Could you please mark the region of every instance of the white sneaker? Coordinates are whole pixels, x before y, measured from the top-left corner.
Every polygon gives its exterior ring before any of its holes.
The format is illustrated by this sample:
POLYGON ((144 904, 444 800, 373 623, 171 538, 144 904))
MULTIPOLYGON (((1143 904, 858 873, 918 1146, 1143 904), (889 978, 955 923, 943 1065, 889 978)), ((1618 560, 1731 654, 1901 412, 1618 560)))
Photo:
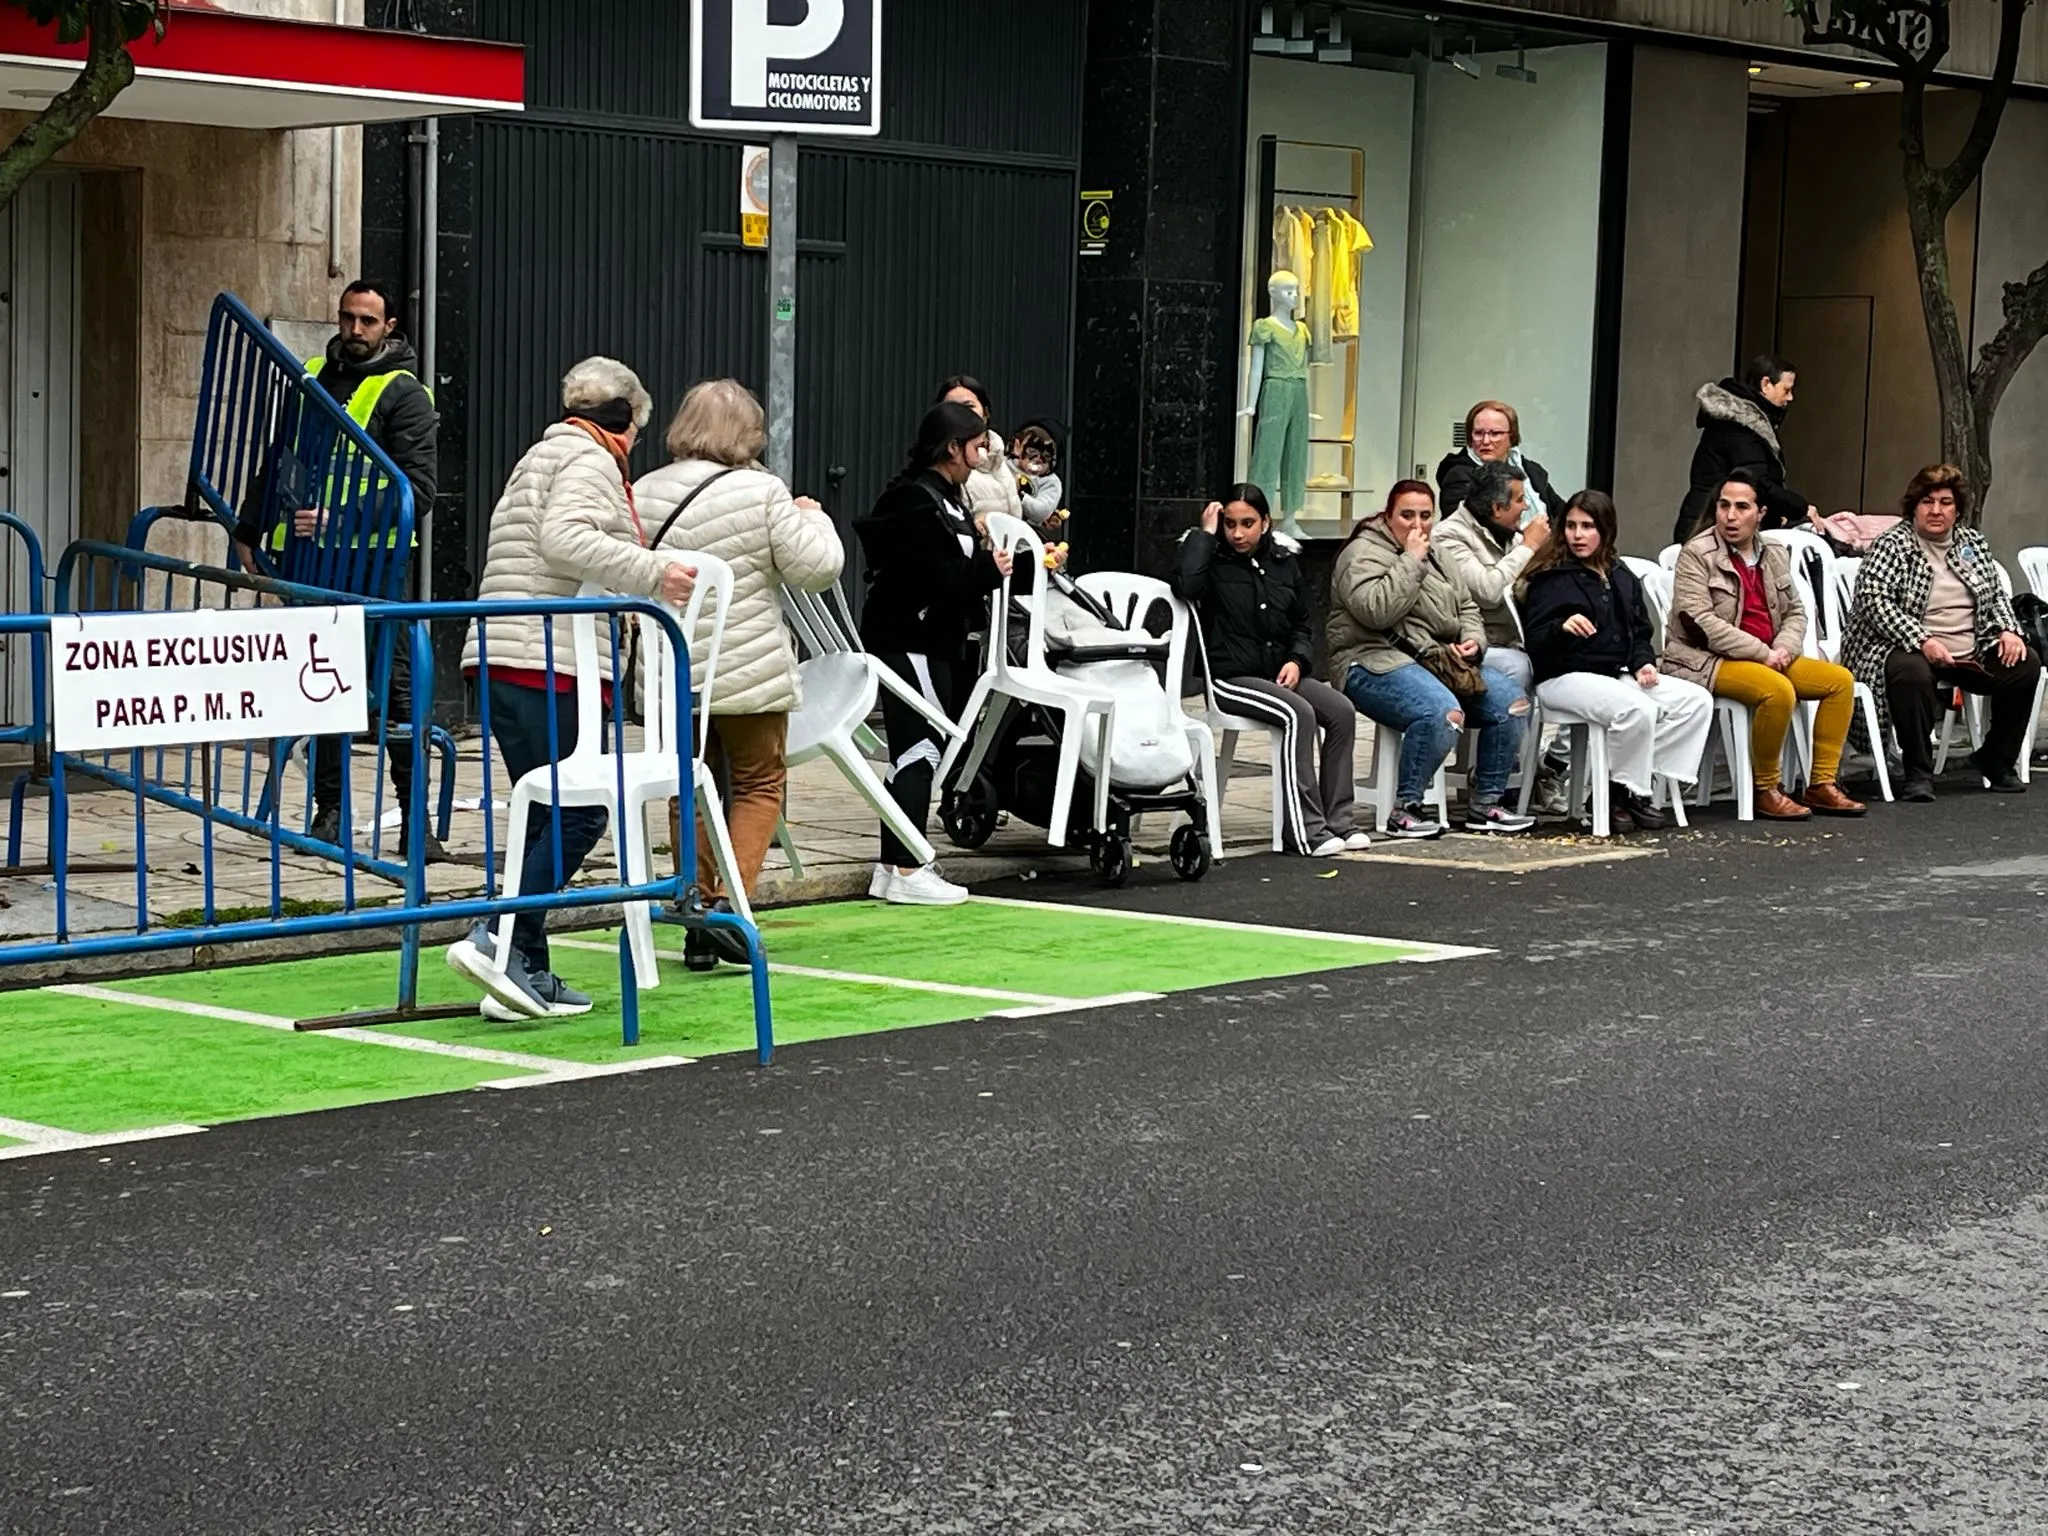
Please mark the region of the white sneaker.
POLYGON ((1311 857, 1331 857, 1347 851, 1347 843, 1343 837, 1331 836, 1314 847, 1310 852, 1311 857))
POLYGON ((867 893, 871 899, 885 899, 888 885, 894 874, 893 869, 885 863, 876 863, 867 893))
POLYGON ((1371 845, 1371 840, 1368 834, 1362 829, 1351 833, 1344 838, 1344 849, 1353 852, 1368 850, 1371 845))
POLYGON ((935 865, 928 864, 906 875, 890 870, 881 899, 896 904, 947 906, 963 904, 970 894, 965 887, 949 882, 939 875, 935 865))

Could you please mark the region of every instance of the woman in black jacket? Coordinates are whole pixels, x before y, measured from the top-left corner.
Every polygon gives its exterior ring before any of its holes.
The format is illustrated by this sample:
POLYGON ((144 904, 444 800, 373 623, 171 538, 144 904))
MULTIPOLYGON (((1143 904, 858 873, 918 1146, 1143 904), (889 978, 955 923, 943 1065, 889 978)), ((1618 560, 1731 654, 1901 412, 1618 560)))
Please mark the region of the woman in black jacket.
POLYGON ((1554 522, 1565 499, 1554 487, 1542 464, 1522 454, 1519 415, 1511 405, 1497 400, 1482 400, 1471 407, 1465 420, 1466 448, 1447 454, 1437 467, 1438 501, 1448 514, 1464 506, 1478 489, 1478 479, 1483 463, 1506 463, 1523 482, 1528 521, 1544 516, 1554 522))
POLYGON ((1782 357, 1764 355, 1752 360, 1740 381, 1733 377, 1702 385, 1697 393, 1700 438, 1691 464, 1690 485, 1673 530, 1673 542, 1683 544, 1702 530, 1714 509, 1717 495, 1734 471, 1746 471, 1755 482, 1764 510, 1761 529, 1804 528, 1817 513, 1804 496, 1787 486, 1784 457, 1778 434, 1794 394, 1797 371, 1782 357))
POLYGON ((1539 705, 1559 716, 1606 729, 1611 810, 1647 831, 1664 827, 1667 816, 1652 803, 1653 775, 1694 783, 1714 713, 1713 695, 1695 683, 1660 676, 1655 665, 1658 638, 1642 585, 1617 553, 1617 510, 1607 494, 1589 489, 1573 497, 1524 576, 1522 615, 1539 705))
MULTIPOLYGON (((1010 555, 983 547, 961 489, 982 461, 988 428, 979 416, 965 405, 945 401, 926 412, 905 468, 854 528, 864 548, 868 589, 860 631, 867 649, 900 676, 916 682, 928 702, 944 715, 958 715, 969 683, 967 643, 987 598, 1011 571, 1010 555)), ((928 826, 932 784, 944 750, 940 735, 926 718, 885 689, 881 700, 890 764, 887 780, 892 797, 921 831, 928 826)), ((885 825, 869 895, 901 904, 952 905, 966 900, 966 888, 944 881, 933 864, 921 865, 885 825)))
POLYGON ((1292 852, 1322 856, 1365 849, 1370 839, 1353 821, 1355 712, 1345 695, 1312 677, 1312 633, 1308 595, 1296 558, 1273 540, 1267 497, 1256 485, 1238 484, 1203 510, 1200 527, 1185 534, 1171 586, 1196 609, 1216 703, 1227 712, 1273 725, 1284 733, 1272 770, 1282 778, 1285 839, 1292 852))

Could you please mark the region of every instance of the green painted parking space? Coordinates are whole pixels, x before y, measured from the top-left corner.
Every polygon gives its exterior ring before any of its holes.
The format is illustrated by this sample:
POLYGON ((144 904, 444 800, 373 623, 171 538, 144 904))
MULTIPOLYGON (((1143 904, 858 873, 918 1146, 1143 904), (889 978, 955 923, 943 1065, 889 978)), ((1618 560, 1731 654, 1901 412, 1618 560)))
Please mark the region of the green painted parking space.
MULTIPOLYGON (((597 931, 553 938, 555 970, 594 999, 594 1011, 580 1018, 494 1022, 474 1013, 332 1034, 274 1027, 289 1020, 383 1009, 393 1003, 396 963, 391 953, 319 957, 10 995, 0 1033, 0 1153, 8 1156, 77 1136, 196 1126, 524 1082, 563 1080, 751 1051, 749 976, 737 967, 696 974, 680 965, 681 930, 661 925, 662 983, 641 993, 641 1044, 620 1045, 617 934, 597 931)), ((992 1015, 1043 1016, 1184 990, 1408 960, 1447 959, 1474 952, 1421 944, 1043 904, 978 900, 960 908, 916 909, 853 901, 763 913, 778 1046, 970 1021, 992 1015)), ((433 950, 422 959, 419 1002, 473 1004, 476 997, 433 950)))

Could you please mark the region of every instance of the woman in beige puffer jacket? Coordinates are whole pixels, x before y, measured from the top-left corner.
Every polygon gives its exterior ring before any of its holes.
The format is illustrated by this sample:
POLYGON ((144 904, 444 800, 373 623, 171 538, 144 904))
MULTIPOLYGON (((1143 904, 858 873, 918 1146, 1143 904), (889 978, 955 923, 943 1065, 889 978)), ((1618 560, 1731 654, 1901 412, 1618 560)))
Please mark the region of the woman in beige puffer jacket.
MULTIPOLYGON (((479 600, 575 599, 586 580, 622 594, 686 603, 695 573, 645 548, 625 478, 626 459, 651 413, 651 399, 632 369, 610 358, 592 357, 574 366, 561 382, 565 419, 552 425, 516 465, 491 516, 479 600)), ((571 622, 526 614, 473 620, 462 657, 464 674, 475 678, 486 660, 490 732, 512 781, 568 755, 577 745, 576 667, 571 622)), ((516 918, 510 956, 498 957, 487 924, 450 949, 447 962, 487 993, 483 1013, 497 1019, 586 1013, 591 1000, 561 983, 551 972, 544 911, 530 910, 516 918)), ((524 828, 507 828, 525 849, 520 896, 549 894, 567 885, 605 830, 608 814, 600 807, 557 807, 529 813, 524 828)), ((604 655, 600 668, 611 677, 610 656, 604 655)))
MULTIPOLYGON (((817 592, 833 584, 841 571, 845 551, 829 516, 810 497, 793 498, 785 483, 756 462, 766 443, 765 415, 756 397, 736 380, 700 382, 686 394, 665 439, 674 462, 637 480, 635 494, 643 524, 658 547, 693 551, 726 560, 733 568, 734 583, 711 700, 707 762, 727 785, 726 813, 740 880, 751 896, 783 806, 788 716, 801 704, 796 656, 783 620, 780 598, 784 586, 817 592)), ((699 823, 698 871, 708 897, 725 900, 705 829, 699 823)), ((716 938, 706 938, 685 957, 700 968, 708 967, 716 938)))

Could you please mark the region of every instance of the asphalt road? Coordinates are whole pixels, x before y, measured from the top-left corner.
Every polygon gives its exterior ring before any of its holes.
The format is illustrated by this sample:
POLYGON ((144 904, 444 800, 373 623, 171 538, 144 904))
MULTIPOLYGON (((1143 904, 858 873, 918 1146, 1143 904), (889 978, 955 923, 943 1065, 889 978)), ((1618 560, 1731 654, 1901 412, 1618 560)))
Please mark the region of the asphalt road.
MULTIPOLYGON (((2023 800, 1967 794, 1792 833, 1720 824, 1654 858, 1516 876, 1235 860, 1192 889, 1151 865, 1118 901, 1246 919, 1490 945, 1495 957, 1284 980, 1053 1020, 993 1021, 788 1050, 771 1072, 730 1064, 518 1094, 476 1094, 222 1129, 189 1139, 0 1166, 0 1528, 12 1533, 711 1533, 2020 1532, 2048 1530, 2048 1083, 2040 1001, 2048 992, 2048 786, 2023 800)), ((1039 886, 1041 896, 1094 901, 1086 885, 1039 886)))

